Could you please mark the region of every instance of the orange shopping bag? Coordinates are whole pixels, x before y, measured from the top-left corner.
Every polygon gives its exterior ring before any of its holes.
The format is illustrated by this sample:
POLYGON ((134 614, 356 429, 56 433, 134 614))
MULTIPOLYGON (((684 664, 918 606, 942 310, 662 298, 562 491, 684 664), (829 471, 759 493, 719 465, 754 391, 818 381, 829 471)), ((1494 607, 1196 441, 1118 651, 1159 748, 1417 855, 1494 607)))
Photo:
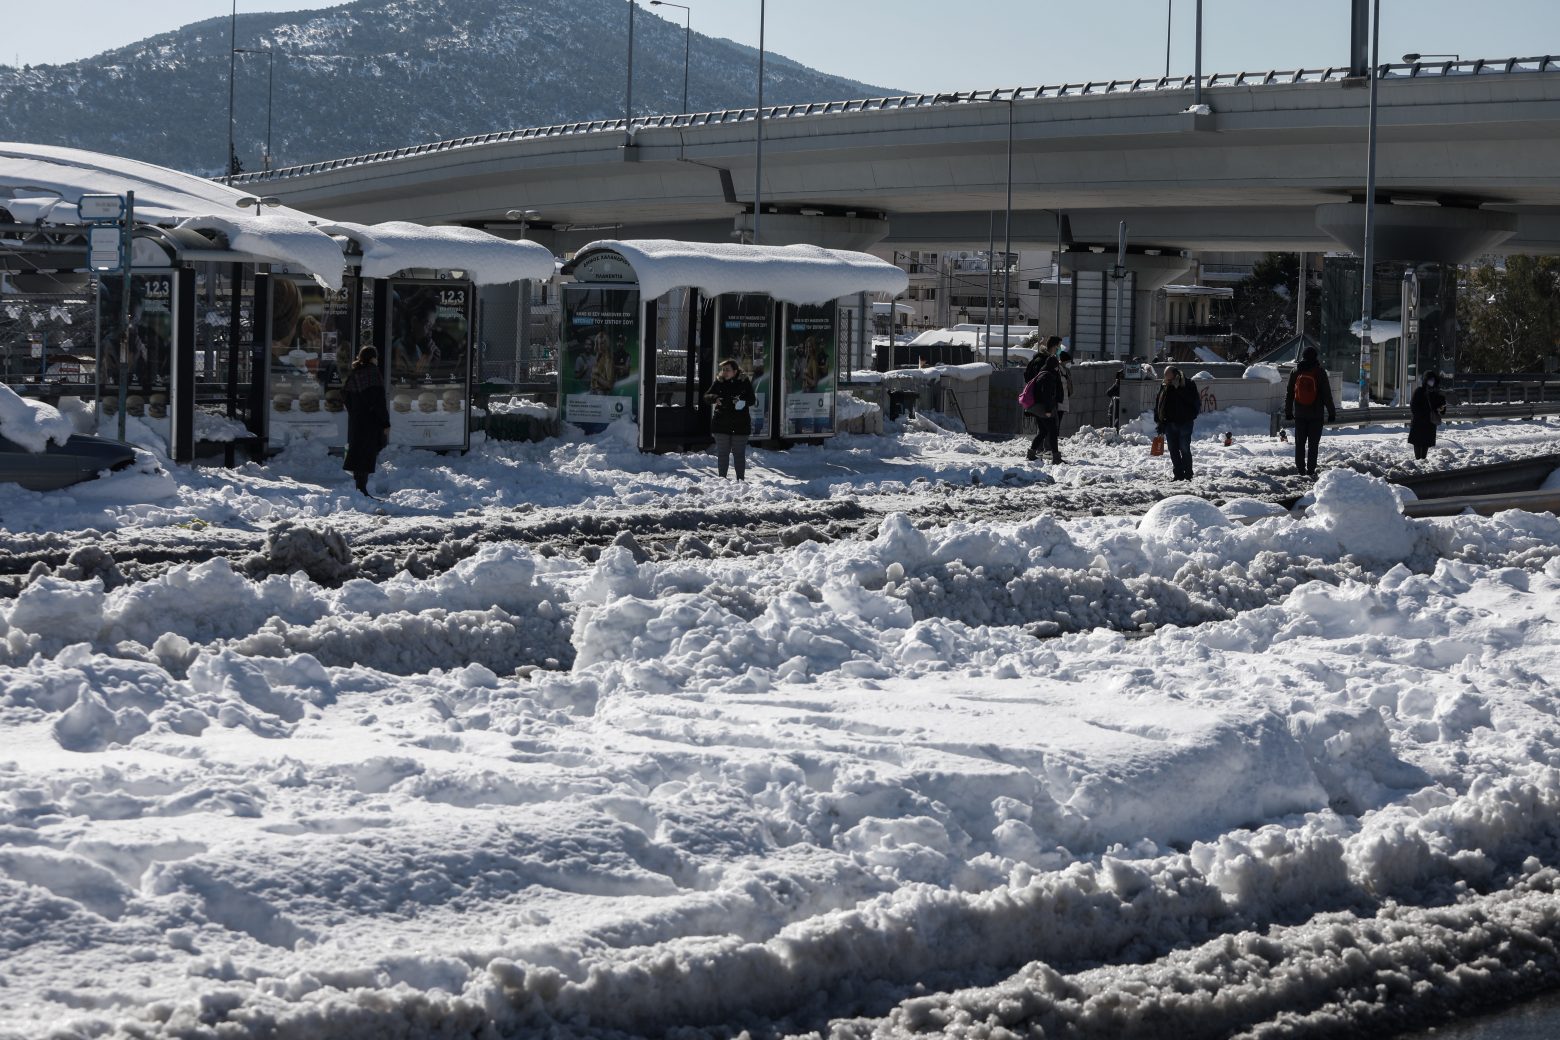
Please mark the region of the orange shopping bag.
POLYGON ((1160 456, 1164 454, 1165 446, 1164 435, 1156 435, 1153 439, 1151 445, 1150 452, 1152 456, 1160 456))

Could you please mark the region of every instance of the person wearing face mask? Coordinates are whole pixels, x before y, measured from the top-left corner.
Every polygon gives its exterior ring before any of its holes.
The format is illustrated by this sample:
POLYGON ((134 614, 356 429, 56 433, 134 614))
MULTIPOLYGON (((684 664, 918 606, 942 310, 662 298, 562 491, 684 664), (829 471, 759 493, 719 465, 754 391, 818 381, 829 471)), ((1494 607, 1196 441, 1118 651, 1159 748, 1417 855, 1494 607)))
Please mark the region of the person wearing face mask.
POLYGON ((1410 400, 1410 420, 1408 440, 1414 451, 1415 458, 1421 460, 1426 459, 1430 448, 1436 444, 1437 429, 1442 420, 1447 403, 1446 397, 1439 389, 1440 377, 1436 371, 1428 371, 1422 377, 1419 386, 1415 388, 1410 400))
POLYGON ((752 383, 740 370, 736 362, 729 358, 720 362, 716 377, 703 399, 712 405, 711 426, 720 477, 726 478, 730 460, 735 461, 735 478, 740 481, 745 479, 745 448, 752 431, 751 409, 757 404, 752 383))

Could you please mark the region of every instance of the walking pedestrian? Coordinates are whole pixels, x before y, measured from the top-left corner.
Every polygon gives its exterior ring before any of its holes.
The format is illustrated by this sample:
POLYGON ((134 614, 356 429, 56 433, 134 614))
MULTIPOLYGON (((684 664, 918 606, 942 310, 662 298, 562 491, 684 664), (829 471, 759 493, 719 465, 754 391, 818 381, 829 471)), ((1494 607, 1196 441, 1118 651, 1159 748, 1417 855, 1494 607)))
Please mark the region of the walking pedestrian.
POLYGON ((1319 363, 1317 348, 1306 347, 1295 370, 1290 376, 1286 389, 1285 418, 1295 423, 1295 451, 1296 469, 1300 475, 1316 476, 1319 445, 1324 423, 1336 421, 1336 410, 1327 373, 1319 363))
POLYGON ((1109 418, 1114 430, 1119 434, 1121 423, 1121 397, 1125 369, 1115 372, 1113 384, 1107 391, 1109 418))
POLYGON ((343 468, 353 474, 358 491, 371 499, 367 484, 376 467, 378 454, 388 443, 390 424, 384 380, 378 364, 378 352, 373 346, 365 346, 358 352, 341 392, 348 416, 347 445, 343 468))
POLYGON ((716 378, 703 398, 713 406, 711 422, 719 474, 723 479, 728 475, 728 463, 734 460, 736 480, 745 480, 745 448, 752 431, 751 409, 757 404, 752 382, 740 370, 735 360, 726 358, 719 364, 716 378))
POLYGON ((1168 366, 1165 371, 1162 384, 1157 395, 1154 413, 1158 432, 1164 436, 1171 459, 1173 472, 1172 480, 1191 480, 1193 476, 1191 453, 1191 440, 1195 421, 1201 410, 1201 400, 1198 391, 1177 366, 1168 366))
POLYGON ((1411 417, 1408 435, 1408 440, 1414 451, 1415 458, 1421 460, 1427 457, 1429 449, 1435 445, 1437 437, 1437 428, 1441 424, 1447 403, 1445 395, 1439 390, 1440 377, 1436 371, 1429 371, 1422 376, 1419 386, 1415 388, 1410 400, 1411 417))
POLYGON ((1059 452, 1060 410, 1065 401, 1065 385, 1061 377, 1059 359, 1054 355, 1048 355, 1044 360, 1041 371, 1035 384, 1035 403, 1031 411, 1037 422, 1037 433, 1027 453, 1028 460, 1034 460, 1049 452, 1051 463, 1063 462, 1059 452))

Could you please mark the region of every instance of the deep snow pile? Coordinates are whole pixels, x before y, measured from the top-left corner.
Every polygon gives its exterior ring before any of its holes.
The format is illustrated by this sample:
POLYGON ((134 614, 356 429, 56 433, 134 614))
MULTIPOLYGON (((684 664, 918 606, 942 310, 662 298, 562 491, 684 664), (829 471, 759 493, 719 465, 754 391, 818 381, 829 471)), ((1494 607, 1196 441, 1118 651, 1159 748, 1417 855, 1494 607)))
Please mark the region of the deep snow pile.
MULTIPOLYGON (((58 508, 149 534, 176 523, 257 524, 272 533, 257 561, 182 564, 140 581, 83 552, 0 607, 0 1036, 272 1037, 726 1035, 1194 1036, 1356 1034, 1560 978, 1555 905, 1560 748, 1552 679, 1560 665, 1560 520, 1545 513, 1408 521, 1389 485, 1344 468, 1327 471, 1296 515, 1260 502, 1168 496, 1142 514, 929 522, 892 510, 860 538, 795 537, 759 556, 713 552, 718 530, 684 537, 682 555, 652 561, 628 542, 573 556, 492 540, 436 574, 359 577, 323 523, 351 515, 332 460, 296 450, 270 470, 185 474, 167 500, 58 508)), ((1032 471, 997 445, 897 427, 892 435, 755 459, 751 487, 711 483, 699 457, 640 457, 608 438, 493 447, 461 461, 391 456, 392 502, 350 529, 362 541, 422 514, 552 509, 580 520, 613 508, 715 510, 849 494, 884 503, 937 494, 937 480, 1008 496, 1001 474, 1032 471)), ((1141 441, 1079 437, 1054 486, 1094 487, 1099 503, 1152 479, 1141 441)), ((1276 467, 1288 445, 1237 442, 1235 451, 1198 444, 1204 473, 1276 467)), ((1556 429, 1541 423, 1479 427, 1452 438, 1552 450, 1556 429)), ((1402 448, 1366 430, 1327 445, 1354 460, 1402 448)), ((21 528, 44 524, 20 499, 21 528)))

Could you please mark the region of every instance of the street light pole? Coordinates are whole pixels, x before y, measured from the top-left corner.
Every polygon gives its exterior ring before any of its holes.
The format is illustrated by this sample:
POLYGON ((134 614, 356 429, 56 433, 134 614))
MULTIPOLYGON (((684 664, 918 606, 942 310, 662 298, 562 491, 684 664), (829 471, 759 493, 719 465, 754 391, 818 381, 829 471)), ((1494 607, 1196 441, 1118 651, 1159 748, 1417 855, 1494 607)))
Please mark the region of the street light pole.
POLYGON ((689 112, 689 74, 691 50, 691 10, 687 5, 672 3, 667 0, 650 0, 651 6, 669 6, 682 9, 685 13, 685 55, 682 110, 685 114, 689 112))
POLYGON ((1379 59, 1379 30, 1380 0, 1374 0, 1372 20, 1372 53, 1371 57, 1368 108, 1366 205, 1362 263, 1363 269, 1361 337, 1359 369, 1359 407, 1363 414, 1369 411, 1369 386, 1373 356, 1372 315, 1373 310, 1374 254, 1373 230, 1375 209, 1377 116, 1377 94, 1379 59))
POLYGON ((1005 369, 1008 361, 1011 290, 1011 235, 1013 183, 1012 170, 1015 96, 1006 101, 1008 112, 1006 155, 1006 197, 1005 220, 1004 275, 1003 281, 1004 305, 1002 362, 1005 369))
POLYGON ((1167 21, 1166 44, 1165 75, 1167 81, 1170 75, 1171 43, 1173 23, 1173 0, 1167 0, 1167 21))
POLYGON ((764 114, 763 106, 766 6, 765 0, 760 0, 760 39, 757 92, 755 170, 754 212, 753 225, 753 244, 757 245, 761 243, 760 232, 762 201, 763 118, 764 114))
POLYGON ((274 51, 270 48, 234 48, 234 53, 251 54, 264 54, 268 59, 267 121, 265 153, 263 159, 263 168, 269 170, 271 166, 272 154, 272 119, 274 88, 274 51))
POLYGON ((628 0, 628 29, 627 74, 625 105, 625 147, 632 145, 631 121, 632 113, 633 75, 634 31, 635 0, 628 0))
POLYGON ((225 159, 225 174, 224 183, 231 183, 231 178, 235 174, 236 158, 234 142, 234 81, 236 70, 236 6, 237 0, 233 0, 230 24, 230 63, 227 132, 227 155, 225 159))

